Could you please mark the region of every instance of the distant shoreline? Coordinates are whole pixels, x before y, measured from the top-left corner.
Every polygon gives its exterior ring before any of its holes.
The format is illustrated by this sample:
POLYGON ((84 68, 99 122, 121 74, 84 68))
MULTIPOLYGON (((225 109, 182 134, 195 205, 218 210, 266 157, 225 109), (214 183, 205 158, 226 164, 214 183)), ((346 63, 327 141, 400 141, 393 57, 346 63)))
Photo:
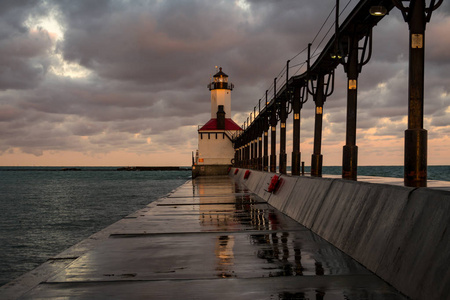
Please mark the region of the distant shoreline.
POLYGON ((65 167, 61 167, 29 166, 0 166, 0 171, 191 171, 193 167, 187 166, 146 166, 124 167, 65 167))
MULTIPOLYGON (((54 172, 70 173, 105 172, 119 172, 123 173, 123 171, 134 172, 176 172, 189 173, 193 170, 191 166, 107 166, 54 166, 50 167, 42 166, 0 166, 0 174, 5 174, 6 177, 8 172, 54 172)), ((379 177, 404 178, 404 170, 403 166, 358 166, 358 176, 375 176, 379 177)), ((450 165, 428 165, 428 180, 450 181, 450 165)), ((323 166, 323 175, 342 175, 342 166, 323 166)), ((310 166, 305 166, 305 174, 310 173, 310 166)), ((287 173, 290 174, 291 169, 289 165, 287 168, 287 173)))
POLYGON ((185 167, 163 166, 155 166, 151 167, 121 167, 116 170, 121 171, 185 171, 193 169, 190 167, 185 167))

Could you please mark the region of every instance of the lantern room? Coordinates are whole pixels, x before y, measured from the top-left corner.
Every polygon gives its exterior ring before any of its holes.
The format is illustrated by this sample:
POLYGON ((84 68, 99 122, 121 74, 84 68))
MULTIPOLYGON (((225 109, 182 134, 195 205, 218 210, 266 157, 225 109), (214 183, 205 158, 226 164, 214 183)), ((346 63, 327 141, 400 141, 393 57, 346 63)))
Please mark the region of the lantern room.
POLYGON ((223 72, 221 67, 220 67, 218 72, 213 76, 213 80, 208 86, 209 90, 219 89, 223 89, 232 90, 234 86, 232 83, 228 83, 228 75, 223 72))
POLYGON ((231 92, 234 87, 232 83, 228 82, 228 75, 223 72, 221 66, 218 72, 214 75, 212 81, 208 85, 208 87, 211 92, 211 119, 215 119, 218 111, 218 106, 222 105, 227 118, 231 118, 231 92))

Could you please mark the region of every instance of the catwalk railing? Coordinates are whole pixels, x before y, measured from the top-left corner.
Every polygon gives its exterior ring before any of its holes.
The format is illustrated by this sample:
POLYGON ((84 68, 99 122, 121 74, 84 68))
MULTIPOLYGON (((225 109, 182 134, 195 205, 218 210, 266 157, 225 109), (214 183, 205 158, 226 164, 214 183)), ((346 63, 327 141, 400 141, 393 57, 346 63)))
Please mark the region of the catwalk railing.
POLYGON ((311 44, 308 45, 307 70, 302 74, 289 77, 289 59, 286 65, 285 81, 277 90, 277 77, 274 80, 272 97, 266 90, 265 99, 260 99, 252 114, 243 126, 244 130, 233 138, 235 153, 234 166, 274 172, 278 169, 281 174, 287 172, 286 134, 286 122, 289 114, 293 114, 292 158, 291 175, 300 175, 301 156, 300 147, 300 116, 303 105, 311 95, 315 105, 314 147, 311 159, 311 176, 322 177, 322 156, 321 151, 323 111, 326 100, 334 91, 335 70, 341 63, 348 78, 347 95, 346 143, 343 149, 342 178, 353 180, 357 180, 357 166, 358 148, 356 144, 356 134, 358 75, 362 72, 362 68, 370 59, 372 51, 372 29, 382 20, 384 15, 396 7, 401 10, 405 20, 409 25, 410 45, 409 49, 408 116, 408 127, 405 133, 404 174, 404 182, 406 186, 427 186, 427 132, 423 127, 424 55, 425 44, 424 35, 426 23, 430 21, 432 12, 440 6, 443 0, 431 0, 428 5, 425 0, 411 0, 406 8, 401 0, 360 0, 341 25, 339 25, 339 0, 335 8, 335 32, 312 65, 311 44), (279 138, 279 155, 277 155, 277 123, 280 127, 279 138), (270 155, 269 152, 269 130, 270 132, 270 155))

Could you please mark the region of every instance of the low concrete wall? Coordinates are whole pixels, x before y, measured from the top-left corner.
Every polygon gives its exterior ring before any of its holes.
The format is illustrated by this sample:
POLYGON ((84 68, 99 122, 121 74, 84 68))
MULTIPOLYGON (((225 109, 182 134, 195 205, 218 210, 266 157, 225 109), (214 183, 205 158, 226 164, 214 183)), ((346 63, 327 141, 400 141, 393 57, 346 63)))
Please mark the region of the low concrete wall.
MULTIPOLYGON (((251 176, 245 181, 242 176, 234 179, 244 184, 252 191, 276 208, 310 229, 355 259, 406 295, 414 299, 450 299, 450 192, 423 188, 415 188, 333 179, 281 176, 283 181, 277 193, 267 193, 267 187, 274 174, 251 170, 251 176)), ((246 169, 238 171, 244 174, 246 169)), ((234 168, 229 175, 233 176, 234 168)))
POLYGON ((232 166, 230 165, 195 165, 193 166, 192 167, 192 177, 195 178, 199 176, 212 176, 223 175, 227 175, 230 167, 232 166))

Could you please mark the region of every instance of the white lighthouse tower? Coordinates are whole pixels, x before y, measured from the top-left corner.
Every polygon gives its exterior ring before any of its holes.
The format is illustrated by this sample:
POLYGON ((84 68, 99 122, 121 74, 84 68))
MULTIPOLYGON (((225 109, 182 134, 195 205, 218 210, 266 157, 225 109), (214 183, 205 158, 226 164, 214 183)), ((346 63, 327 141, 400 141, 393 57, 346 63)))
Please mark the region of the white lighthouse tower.
POLYGON ((231 162, 234 157, 234 149, 231 138, 237 132, 242 131, 241 127, 236 124, 231 118, 231 92, 234 87, 232 83, 228 82, 228 76, 219 67, 219 71, 214 76, 208 87, 211 92, 211 119, 198 130, 198 149, 193 160, 193 177, 205 175, 220 175, 227 174, 228 168, 232 164, 231 162))

